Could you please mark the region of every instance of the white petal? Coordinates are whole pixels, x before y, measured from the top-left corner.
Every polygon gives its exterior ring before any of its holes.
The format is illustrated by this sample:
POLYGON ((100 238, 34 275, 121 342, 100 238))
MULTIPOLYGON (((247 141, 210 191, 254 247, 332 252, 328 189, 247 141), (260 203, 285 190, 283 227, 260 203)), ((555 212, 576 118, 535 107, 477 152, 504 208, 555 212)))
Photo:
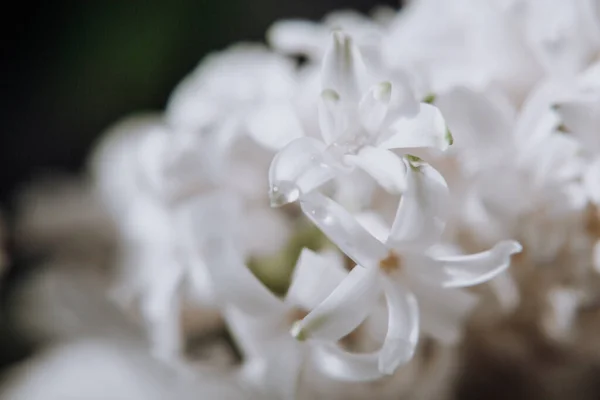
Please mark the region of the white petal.
POLYGON ((300 204, 305 215, 312 220, 315 225, 335 244, 349 257, 355 261, 356 263, 365 267, 374 267, 378 265, 379 261, 387 257, 389 252, 387 248, 379 241, 365 230, 352 215, 336 202, 317 192, 312 192, 302 198, 300 204))
POLYGON ((390 104, 392 90, 392 86, 390 82, 382 82, 371 87, 365 94, 361 100, 359 106, 359 114, 360 120, 364 128, 366 128, 369 133, 373 134, 377 134, 387 114, 390 104))
POLYGON ((280 206, 298 200, 301 195, 311 191, 333 178, 334 172, 330 166, 325 161, 323 157, 324 143, 312 138, 305 137, 292 141, 276 155, 271 163, 269 171, 270 199, 273 206, 280 206))
POLYGON ((401 200, 390 234, 389 243, 398 248, 409 248, 414 251, 419 248, 424 249, 438 241, 445 227, 445 219, 449 197, 449 192, 445 180, 435 169, 430 166, 424 164, 419 166, 410 165, 407 169, 407 188, 401 200))
POLYGON ((330 144, 335 141, 342 132, 342 107, 341 109, 339 94, 331 89, 326 89, 321 94, 318 105, 319 126, 325 143, 330 144))
POLYGON ((515 280, 511 275, 509 270, 507 270, 499 274, 489 282, 491 288, 499 302, 502 309, 505 313, 510 313, 516 309, 520 302, 520 296, 519 289, 515 280))
POLYGON ((318 369, 331 378, 338 380, 354 382, 363 382, 374 381, 386 375, 379 371, 379 352, 369 353, 351 353, 344 350, 338 346, 333 344, 323 344, 314 347, 314 367, 318 369))
POLYGON ((423 333, 429 335, 443 343, 448 345, 452 345, 458 343, 461 337, 465 321, 468 317, 476 305, 478 300, 476 296, 463 290, 450 288, 441 289, 437 286, 422 283, 417 281, 412 281, 410 287, 417 299, 420 311, 420 326, 423 333))
POLYGON ((419 107, 419 112, 414 116, 400 118, 394 122, 390 128, 390 132, 380 141, 379 146, 390 149, 401 148, 434 148, 444 151, 453 143, 453 139, 447 127, 444 119, 438 108, 429 104, 421 103, 419 107))
POLYGON ((331 42, 322 62, 322 89, 332 89, 341 95, 342 101, 347 102, 358 102, 362 93, 366 88, 368 77, 366 67, 358 49, 349 35, 339 31, 332 32, 331 42))
POLYGON ((250 314, 259 315, 277 312, 283 308, 283 304, 255 277, 245 264, 242 254, 235 244, 236 232, 228 229, 235 222, 225 222, 239 220, 234 201, 229 197, 221 193, 200 198, 189 204, 181 216, 185 224, 187 245, 196 256, 201 258, 204 262, 214 285, 215 293, 218 300, 224 303, 232 305, 250 314))
POLYGON ((309 249, 304 248, 299 257, 295 267, 290 287, 286 295, 286 303, 295 305, 307 310, 312 310, 329 296, 343 280, 347 274, 342 265, 342 260, 334 253, 329 255, 323 254, 318 254, 309 249))
POLYGON ((284 339, 271 344, 265 362, 263 376, 260 388, 264 390, 264 398, 274 398, 284 400, 292 400, 296 399, 298 381, 303 364, 304 356, 303 348, 296 343, 290 343, 284 339))
POLYGON ((372 235, 380 241, 385 242, 389 236, 390 229, 382 217, 378 213, 370 211, 366 211, 356 215, 357 221, 372 235))
POLYGON ((290 333, 299 340, 310 339, 332 341, 337 341, 351 332, 364 320, 375 304, 380 294, 381 289, 378 269, 355 266, 348 275, 329 296, 303 319, 295 323, 290 333))
POLYGON ((455 134, 456 144, 462 149, 480 152, 488 151, 497 147, 505 147, 510 138, 514 117, 509 110, 504 110, 499 102, 483 94, 464 88, 457 88, 449 92, 438 96, 435 102, 442 113, 450 130, 455 134))
POLYGON ((600 140, 597 133, 596 128, 600 122, 600 102, 596 101, 575 100, 573 101, 560 103, 554 106, 554 108, 563 124, 569 132, 583 143, 587 147, 589 152, 595 152, 600 151, 600 140))
POLYGON ((252 111, 247 120, 249 134, 254 140, 267 149, 275 150, 279 150, 294 140, 303 136, 302 128, 298 119, 293 109, 290 104, 280 103, 278 104, 266 104, 252 111))
POLYGON ((429 262, 423 259, 423 265, 415 265, 417 261, 411 262, 408 267, 409 274, 419 278, 428 283, 435 284, 445 287, 466 287, 476 285, 488 281, 502 272, 510 265, 510 256, 521 251, 522 247, 518 242, 508 240, 497 243, 492 249, 471 255, 438 257, 434 258, 429 262))
POLYGON ((333 344, 319 344, 314 347, 316 367, 331 378, 348 381, 371 381, 394 373, 398 366, 406 363, 412 359, 417 344, 419 333, 419 315, 417 303, 413 295, 409 292, 384 279, 386 297, 388 304, 388 330, 381 349, 375 352, 367 353, 350 353, 333 344))
POLYGON ((275 22, 269 29, 267 33, 267 41, 273 48, 286 54, 303 54, 309 57, 314 58, 322 55, 322 41, 325 34, 324 29, 321 25, 314 22, 303 20, 285 20, 275 22))
POLYGON ((386 374, 392 374, 399 366, 408 362, 412 359, 419 337, 419 309, 414 295, 400 284, 395 284, 384 277, 383 283, 388 309, 389 316, 388 321, 388 330, 382 347, 380 351, 379 364, 380 371, 386 374))
POLYGON ((344 159, 345 162, 359 167, 376 180, 378 184, 392 194, 399 194, 403 192, 406 186, 406 167, 399 157, 387 149, 369 146, 365 146, 355 155, 347 155, 344 159))

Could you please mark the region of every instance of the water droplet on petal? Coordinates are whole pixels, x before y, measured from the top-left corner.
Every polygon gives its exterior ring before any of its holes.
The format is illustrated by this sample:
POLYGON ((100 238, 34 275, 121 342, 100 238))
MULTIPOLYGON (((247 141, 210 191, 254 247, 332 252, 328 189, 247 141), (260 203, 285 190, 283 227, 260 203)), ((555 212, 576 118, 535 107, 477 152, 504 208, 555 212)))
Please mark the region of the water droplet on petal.
POLYGON ((269 195, 271 207, 278 207, 297 201, 299 198, 301 193, 298 187, 294 183, 285 181, 280 181, 282 182, 278 182, 271 187, 269 195))

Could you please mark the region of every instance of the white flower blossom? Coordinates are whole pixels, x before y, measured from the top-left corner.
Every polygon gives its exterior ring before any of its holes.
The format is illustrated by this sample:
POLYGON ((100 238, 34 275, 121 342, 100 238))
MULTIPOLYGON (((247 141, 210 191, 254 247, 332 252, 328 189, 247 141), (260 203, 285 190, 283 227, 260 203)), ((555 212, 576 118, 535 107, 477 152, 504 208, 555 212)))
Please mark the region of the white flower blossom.
POLYGON ((436 256, 428 252, 439 240, 444 227, 444 206, 448 195, 445 181, 436 171, 425 165, 408 164, 408 186, 399 208, 394 224, 384 242, 371 235, 347 212, 333 201, 317 192, 304 195, 300 200, 304 213, 346 254, 358 264, 340 286, 321 304, 293 328, 292 334, 301 340, 336 341, 354 329, 368 314, 382 289, 386 297, 389 315, 387 335, 380 351, 368 354, 345 354, 338 349, 327 345, 327 351, 333 352, 345 361, 340 361, 339 374, 347 379, 372 379, 383 374, 390 374, 401 364, 409 361, 413 355, 419 334, 419 321, 418 298, 420 292, 428 293, 428 285, 446 288, 455 288, 475 285, 486 281, 508 268, 511 255, 520 251, 521 247, 516 241, 502 241, 486 252, 463 256, 436 256))

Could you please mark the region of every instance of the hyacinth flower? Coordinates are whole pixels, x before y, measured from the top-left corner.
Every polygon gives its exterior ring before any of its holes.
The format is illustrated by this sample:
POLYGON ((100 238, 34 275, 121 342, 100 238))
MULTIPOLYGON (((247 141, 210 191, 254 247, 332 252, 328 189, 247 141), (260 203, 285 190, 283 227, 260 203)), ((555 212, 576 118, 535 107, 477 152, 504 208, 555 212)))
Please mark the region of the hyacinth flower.
MULTIPOLYGON (((283 300, 271 292, 252 273, 245 264, 243 247, 239 240, 239 226, 240 205, 234 196, 224 191, 197 199, 180 215, 184 242, 190 257, 194 257, 206 267, 214 292, 216 300, 244 356, 244 366, 241 372, 243 379, 269 393, 276 393, 282 398, 293 398, 297 379, 307 355, 306 349, 288 334, 293 323, 314 308, 330 294, 347 276, 342 260, 337 254, 323 255, 304 249, 297 262, 289 289, 283 300)), ((356 299, 357 304, 362 300, 356 299)))
POLYGON ((413 161, 406 164, 407 189, 402 199, 393 225, 386 240, 380 241, 359 224, 355 218, 338 204, 317 191, 307 194, 300 199, 302 210, 341 250, 357 264, 344 281, 325 300, 303 319, 294 325, 291 332, 297 339, 313 341, 331 369, 330 373, 349 380, 372 380, 394 372, 398 366, 409 361, 413 356, 419 336, 419 296, 423 287, 454 288, 466 287, 486 282, 506 269, 510 263, 510 256, 522 250, 520 244, 514 241, 501 241, 488 251, 464 256, 438 256, 433 249, 439 243, 444 227, 444 209, 448 196, 448 190, 444 180, 439 173, 427 165, 413 161), (334 344, 355 329, 371 311, 381 292, 385 295, 388 311, 388 329, 381 350, 371 353, 357 354, 349 353, 334 344))
POLYGON ((293 140, 274 157, 269 171, 271 204, 277 206, 296 201, 303 195, 331 180, 341 171, 347 173, 357 167, 371 176, 390 193, 401 193, 405 187, 402 160, 390 150, 427 147, 444 151, 452 142, 452 138, 438 109, 430 104, 417 102, 403 75, 397 74, 393 80, 379 81, 371 77, 363 61, 361 54, 349 35, 337 31, 332 34, 331 43, 323 59, 321 72, 322 90, 318 106, 319 126, 322 140, 307 136, 293 140))

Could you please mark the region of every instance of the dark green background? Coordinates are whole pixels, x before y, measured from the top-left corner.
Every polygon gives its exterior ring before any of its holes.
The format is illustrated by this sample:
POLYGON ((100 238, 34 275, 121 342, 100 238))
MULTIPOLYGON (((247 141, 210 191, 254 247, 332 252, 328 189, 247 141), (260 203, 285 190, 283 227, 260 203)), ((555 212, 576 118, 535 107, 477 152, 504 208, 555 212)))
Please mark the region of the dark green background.
POLYGON ((302 17, 317 20, 330 10, 349 8, 367 11, 377 4, 396 5, 398 1, 344 0, 240 0, 217 1, 195 0, 171 1, 82 1, 11 4, 21 9, 4 9, 2 18, 3 42, 1 123, 0 144, 0 202, 7 206, 15 189, 22 183, 50 170, 79 170, 95 138, 111 123, 132 111, 162 108, 172 88, 208 51, 221 49, 234 42, 248 40, 263 40, 265 31, 274 20, 289 17, 302 17))

